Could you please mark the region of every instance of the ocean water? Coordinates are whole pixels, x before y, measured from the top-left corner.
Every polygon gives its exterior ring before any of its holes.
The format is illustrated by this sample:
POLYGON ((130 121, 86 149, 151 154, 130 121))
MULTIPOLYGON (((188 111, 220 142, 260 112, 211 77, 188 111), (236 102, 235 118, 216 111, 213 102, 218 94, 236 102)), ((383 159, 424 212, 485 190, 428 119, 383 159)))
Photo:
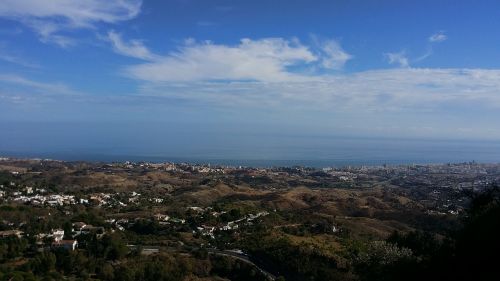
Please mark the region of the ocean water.
POLYGON ((500 143, 492 141, 448 140, 426 140, 379 138, 329 137, 263 136, 227 137, 201 137, 193 139, 171 138, 152 139, 82 138, 69 138, 49 139, 45 136, 40 135, 28 140, 21 138, 0 141, 0 156, 35 158, 46 158, 73 161, 79 160, 112 162, 118 161, 182 162, 218 164, 222 165, 267 167, 274 166, 289 166, 330 167, 390 164, 456 163, 473 161, 485 163, 500 163, 500 143))
POLYGON ((219 126, 208 127, 202 124, 180 125, 173 125, 154 123, 123 124, 82 123, 56 123, 0 122, 0 156, 58 159, 72 161, 119 161, 186 162, 219 164, 237 166, 293 166, 297 165, 316 167, 356 165, 450 163, 474 161, 488 163, 500 163, 500 141, 422 139, 394 137, 351 137, 326 135, 327 132, 319 134, 309 134, 299 131, 266 131, 249 128, 223 128, 219 126))

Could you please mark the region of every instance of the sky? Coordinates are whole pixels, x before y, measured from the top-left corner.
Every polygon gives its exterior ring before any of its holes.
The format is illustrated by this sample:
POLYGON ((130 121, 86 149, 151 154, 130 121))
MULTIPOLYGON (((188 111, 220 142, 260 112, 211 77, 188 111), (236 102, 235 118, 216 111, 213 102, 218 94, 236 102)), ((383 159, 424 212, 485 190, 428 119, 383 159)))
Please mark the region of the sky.
POLYGON ((1 0, 0 5, 0 128, 5 134, 0 143, 1 151, 47 151, 81 149, 115 150, 124 153, 145 153, 143 147, 169 147, 180 154, 207 151, 227 144, 235 150, 260 141, 268 150, 280 143, 279 138, 298 138, 303 146, 314 145, 317 138, 368 138, 494 141, 500 140, 500 5, 499 1, 423 0, 419 1, 303 0, 165 0, 1 0))

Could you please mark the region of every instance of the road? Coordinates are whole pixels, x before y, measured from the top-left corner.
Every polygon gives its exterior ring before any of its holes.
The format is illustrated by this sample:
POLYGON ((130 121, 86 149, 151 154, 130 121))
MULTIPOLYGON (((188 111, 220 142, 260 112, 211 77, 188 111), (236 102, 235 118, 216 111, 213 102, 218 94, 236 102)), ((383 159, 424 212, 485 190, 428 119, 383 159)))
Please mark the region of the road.
POLYGON ((270 280, 275 280, 276 278, 274 275, 266 271, 260 267, 252 261, 250 259, 247 255, 236 253, 238 252, 228 251, 223 251, 215 249, 207 249, 207 250, 209 254, 225 256, 231 257, 239 260, 249 264, 255 267, 256 268, 264 275, 270 280))
MULTIPOLYGON (((265 276, 270 280, 274 280, 277 278, 273 274, 263 269, 249 258, 247 255, 233 251, 227 250, 210 249, 206 249, 208 254, 224 256, 230 257, 241 261, 251 265, 257 269, 265 276)), ((170 247, 163 247, 157 246, 145 245, 141 246, 143 255, 148 255, 152 254, 157 253, 162 249, 171 252, 178 252, 179 250, 178 248, 170 247)), ((137 246, 135 245, 127 245, 131 250, 135 250, 137 246)))

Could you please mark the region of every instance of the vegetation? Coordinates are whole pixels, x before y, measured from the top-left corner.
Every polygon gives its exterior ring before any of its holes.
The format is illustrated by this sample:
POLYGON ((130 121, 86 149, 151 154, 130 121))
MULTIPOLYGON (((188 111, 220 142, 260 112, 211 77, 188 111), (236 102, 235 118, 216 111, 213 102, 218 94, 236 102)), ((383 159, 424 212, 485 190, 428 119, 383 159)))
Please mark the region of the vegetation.
MULTIPOLYGON (((205 280, 289 280, 359 280, 496 280, 500 270, 495 263, 499 252, 500 222, 500 190, 490 185, 478 191, 450 189, 440 189, 422 180, 430 178, 439 183, 434 173, 422 175, 412 180, 419 188, 412 188, 406 176, 377 171, 359 177, 357 181, 339 182, 334 173, 310 169, 278 168, 259 175, 256 170, 239 170, 218 174, 190 173, 191 165, 178 173, 161 171, 136 165, 76 165, 69 163, 27 163, 22 161, 8 166, 21 166, 27 172, 19 174, 0 172, 3 196, 0 200, 0 280, 205 280), (35 200, 44 196, 59 203, 40 203, 35 200), (60 238, 77 244, 60 244, 60 238), (34 201, 22 201, 23 196, 34 201), (63 196, 59 200, 49 196, 63 196), (404 185, 396 188, 393 183, 404 185)), ((451 173, 441 177, 447 180, 457 174, 451 173)), ((491 175, 500 172, 491 167, 491 175)))

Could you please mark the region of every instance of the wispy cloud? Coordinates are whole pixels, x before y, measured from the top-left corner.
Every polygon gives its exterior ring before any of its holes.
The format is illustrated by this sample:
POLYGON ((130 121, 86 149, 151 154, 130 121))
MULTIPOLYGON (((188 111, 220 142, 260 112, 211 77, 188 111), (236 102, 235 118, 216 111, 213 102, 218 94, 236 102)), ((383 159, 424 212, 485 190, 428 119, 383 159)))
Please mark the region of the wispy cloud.
POLYGON ((156 57, 143 43, 142 41, 138 40, 131 40, 127 42, 122 39, 122 35, 114 31, 108 31, 107 38, 111 43, 115 52, 119 53, 119 54, 140 59, 146 60, 150 60, 156 57))
POLYGON ((58 82, 54 83, 38 82, 18 75, 12 74, 0 74, 0 82, 2 82, 0 85, 4 86, 8 84, 16 86, 16 89, 21 90, 25 93, 36 94, 51 96, 57 95, 58 96, 64 95, 65 96, 73 96, 80 95, 80 93, 72 89, 63 83, 58 82))
POLYGON ((0 60, 19 65, 26 67, 33 68, 37 68, 41 67, 37 64, 29 62, 20 57, 9 54, 3 53, 0 49, 0 60))
POLYGON ((409 60, 407 56, 405 51, 400 51, 402 52, 388 53, 384 54, 389 64, 396 64, 400 66, 401 67, 406 68, 410 66, 409 60))
POLYGON ((447 35, 443 32, 445 31, 439 31, 439 32, 432 34, 428 39, 429 42, 433 43, 442 42, 448 39, 447 35))
POLYGON ((118 34, 110 31, 109 36, 115 51, 123 55, 142 59, 148 62, 127 67, 126 72, 128 76, 145 81, 168 82, 182 81, 239 80, 268 81, 286 81, 299 80, 304 78, 300 71, 292 71, 291 68, 306 69, 314 67, 322 69, 329 69, 340 70, 353 56, 344 51, 338 42, 333 40, 315 40, 314 45, 305 45, 297 39, 271 38, 266 38, 255 40, 245 38, 235 45, 226 45, 218 44, 208 41, 199 42, 192 39, 187 40, 173 52, 162 56, 154 54, 138 40, 133 40, 125 43, 118 34))
POLYGON ((347 61, 352 60, 353 56, 345 51, 341 46, 340 43, 335 40, 329 39, 331 40, 319 40, 317 37, 313 36, 314 41, 318 45, 320 52, 320 56, 321 64, 324 68, 337 70, 343 68, 347 61))
POLYGON ((278 109, 289 108, 302 108, 308 110, 330 110, 343 111, 362 110, 383 112, 390 111, 401 111, 416 112, 439 111, 448 105, 468 105, 473 104, 477 107, 494 108, 500 108, 500 70, 464 69, 433 69, 400 68, 396 69, 376 70, 354 73, 325 75, 314 77, 306 77, 301 81, 290 81, 274 82, 258 81, 208 82, 148 82, 141 85, 140 90, 141 95, 187 100, 213 106, 242 107, 269 107, 278 109))
POLYGON ((444 30, 434 34, 429 37, 428 40, 429 41, 426 52, 412 61, 417 62, 419 62, 424 60, 431 56, 434 52, 433 45, 437 43, 440 43, 446 40, 447 40, 447 36, 444 34, 444 30))
POLYGON ((405 51, 384 54, 389 64, 396 64, 402 67, 410 67, 410 63, 417 63, 422 61, 433 55, 434 52, 433 45, 447 40, 447 36, 445 35, 444 31, 440 31, 433 34, 428 38, 428 45, 425 52, 421 55, 415 58, 410 58, 407 56, 405 51))
POLYGON ((74 44, 75 41, 71 38, 61 34, 59 32, 76 29, 95 29, 97 23, 114 23, 131 19, 137 16, 141 8, 142 0, 109 0, 105 1, 95 0, 76 1, 62 0, 53 0, 49 1, 41 0, 3 0, 0 6, 0 17, 6 18, 20 22, 32 29, 37 33, 41 41, 54 43, 60 46, 65 47, 74 44))
POLYGON ((32 68, 37 68, 41 67, 38 64, 31 62, 23 57, 8 51, 4 44, 3 45, 0 41, 0 60, 25 67, 32 68))
POLYGON ((219 45, 208 41, 200 42, 189 40, 175 52, 157 58, 153 61, 128 67, 126 71, 129 76, 141 80, 162 82, 171 81, 233 80, 280 81, 290 80, 298 76, 290 72, 286 68, 299 64, 306 64, 318 61, 318 57, 306 46, 302 44, 297 40, 287 40, 280 38, 267 38, 258 40, 242 39, 238 45, 219 45))

